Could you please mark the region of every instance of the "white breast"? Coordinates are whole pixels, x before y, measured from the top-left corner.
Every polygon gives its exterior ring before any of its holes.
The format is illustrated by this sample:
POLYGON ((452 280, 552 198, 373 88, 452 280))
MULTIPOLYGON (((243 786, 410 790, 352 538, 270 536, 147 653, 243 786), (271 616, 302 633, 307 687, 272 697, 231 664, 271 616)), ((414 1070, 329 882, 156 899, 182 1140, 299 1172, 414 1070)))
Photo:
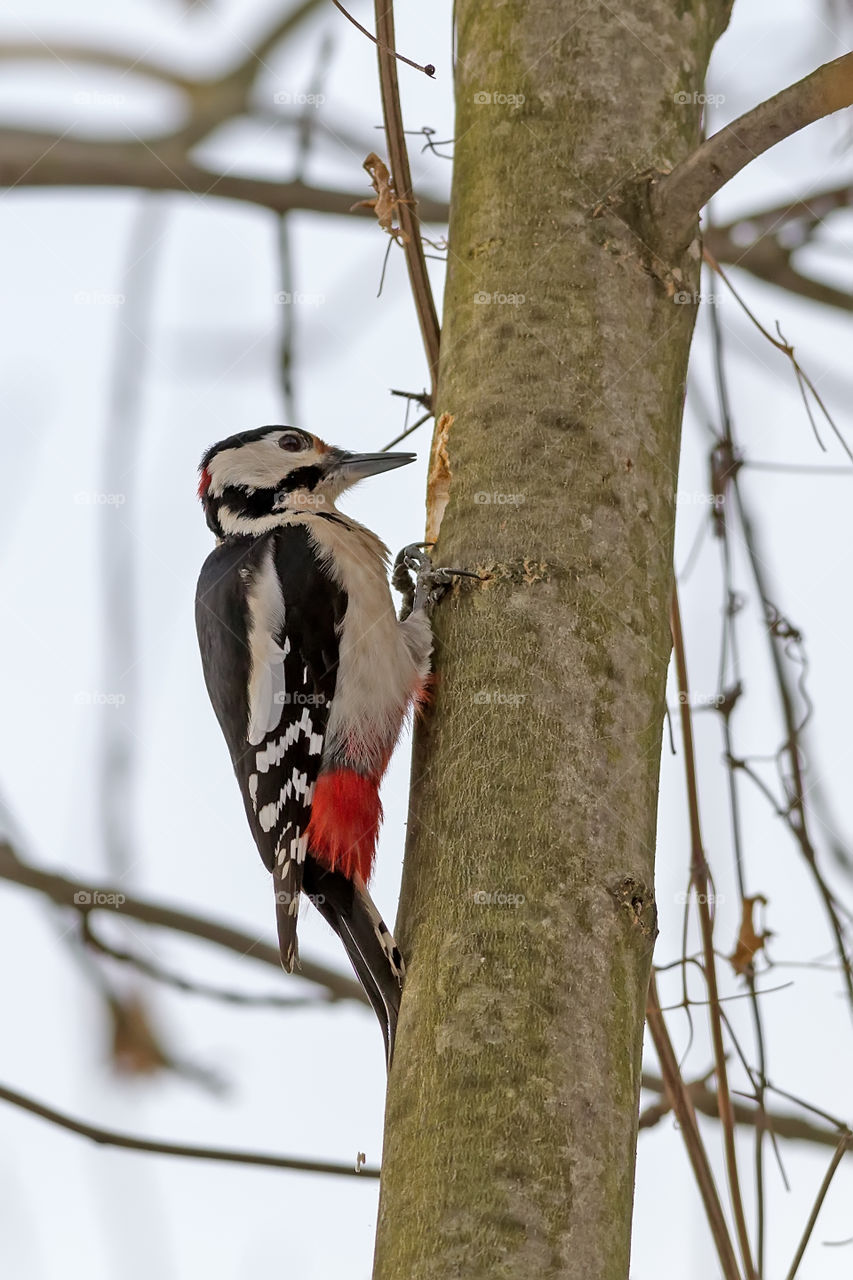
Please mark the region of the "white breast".
POLYGON ((427 619, 418 630, 418 644, 412 644, 413 636, 397 622, 388 582, 388 548, 370 531, 348 518, 345 523, 308 516, 303 520, 323 565, 348 594, 348 605, 339 640, 339 667, 335 694, 327 732, 326 751, 342 752, 364 767, 381 772, 399 735, 409 704, 427 670, 431 644, 427 619))

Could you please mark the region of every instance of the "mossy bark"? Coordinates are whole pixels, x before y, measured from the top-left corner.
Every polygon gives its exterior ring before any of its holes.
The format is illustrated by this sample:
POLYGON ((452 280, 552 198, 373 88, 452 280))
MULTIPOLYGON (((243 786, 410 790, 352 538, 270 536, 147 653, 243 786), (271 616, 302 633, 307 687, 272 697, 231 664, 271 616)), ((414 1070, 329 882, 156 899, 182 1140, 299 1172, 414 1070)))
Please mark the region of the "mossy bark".
POLYGON ((409 964, 388 1103, 374 1280, 522 1280, 557 1277, 622 1280, 628 1273, 643 1013, 655 928, 653 870, 659 757, 669 648, 668 613, 680 420, 698 277, 698 244, 679 263, 658 260, 632 226, 629 191, 644 171, 669 169, 698 143, 705 62, 726 18, 724 4, 655 0, 620 8, 543 0, 458 0, 457 129, 438 409, 454 416, 446 441, 452 478, 436 558, 490 575, 458 589, 438 607, 435 699, 416 738, 407 851, 398 934, 409 964))

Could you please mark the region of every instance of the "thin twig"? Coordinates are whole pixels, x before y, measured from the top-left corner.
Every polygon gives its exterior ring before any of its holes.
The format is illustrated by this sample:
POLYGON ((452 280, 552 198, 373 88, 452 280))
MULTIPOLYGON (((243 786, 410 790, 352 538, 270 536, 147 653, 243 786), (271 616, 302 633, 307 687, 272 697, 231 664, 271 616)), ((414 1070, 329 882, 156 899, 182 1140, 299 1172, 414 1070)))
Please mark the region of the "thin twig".
MULTIPOLYGON (((853 1017, 853 965, 847 946, 836 900, 818 865, 817 854, 810 834, 800 736, 802 725, 798 723, 794 699, 780 649, 780 638, 768 624, 766 633, 786 734, 782 749, 788 761, 790 777, 788 803, 783 809, 770 797, 798 845, 810 871, 824 906, 843 970, 850 1012, 853 1017)), ((753 578, 767 618, 772 618, 773 609, 765 574, 766 559, 758 552, 757 536, 736 477, 731 483, 739 520, 753 578)), ((735 762, 767 793, 766 787, 743 762, 735 762)))
MULTIPOLYGON (((285 303, 281 308, 281 333, 279 345, 279 369, 284 421, 291 424, 298 421, 295 399, 294 378, 294 347, 296 331, 296 307, 285 303)), ((283 299, 292 298, 295 292, 291 242, 291 229, 287 214, 283 213, 279 219, 278 252, 279 282, 283 299)))
POLYGON ((0 1085, 0 1099, 66 1130, 102 1145, 174 1157, 209 1160, 244 1165, 291 1170, 301 1172, 374 1179, 379 1177, 379 1169, 372 1166, 315 1161, 250 1152, 161 1142, 137 1137, 92 1125, 78 1120, 6 1086, 0 1085))
MULTIPOLYGON (((718 706, 723 729, 733 851, 741 910, 746 896, 744 864, 744 848, 737 775, 732 765, 734 746, 731 720, 742 686, 737 629, 739 610, 732 605, 737 598, 733 572, 730 526, 726 509, 731 484, 741 463, 732 439, 732 421, 724 361, 722 327, 717 309, 711 307, 715 377, 722 428, 722 439, 715 443, 711 453, 710 466, 720 503, 716 528, 721 540, 723 601, 718 690, 718 706), (735 697, 728 696, 729 688, 735 691, 735 697)), ((756 1210, 756 1265, 759 1278, 764 1275, 766 1231, 765 1224, 764 1126, 756 1128, 754 1155, 756 1210)), ((752 966, 746 974, 758 1056, 758 1081, 756 1087, 756 1101, 760 1113, 765 1114, 766 1053, 764 1031, 756 989, 755 971, 752 966)))
MULTIPOLYGON (((265 963, 281 973, 279 948, 238 929, 206 918, 126 894, 113 886, 95 885, 41 870, 19 859, 11 845, 0 840, 0 879, 32 889, 45 895, 58 905, 86 914, 101 910, 111 911, 126 919, 136 919, 146 923, 212 942, 241 956, 265 963)), ((335 998, 366 1003, 366 997, 359 983, 326 967, 303 959, 297 975, 326 987, 335 998)))
POLYGON ((432 412, 427 412, 401 433, 382 448, 379 452, 384 452, 390 449, 413 433, 417 429, 429 420, 433 416, 432 412))
POLYGON ((380 83, 385 129, 393 187, 399 202, 398 213, 410 282, 429 368, 433 398, 435 394, 438 371, 440 332, 436 309, 428 274, 421 235, 419 214, 416 207, 404 131, 395 58, 388 50, 393 50, 395 41, 392 0, 375 0, 375 9, 380 83))
MULTIPOLYGON (((790 1113, 758 1108, 741 1103, 732 1103, 736 1125, 774 1133, 777 1137, 790 1141, 811 1143, 818 1146, 834 1148, 839 1140, 839 1132, 844 1133, 844 1126, 831 1129, 819 1126, 790 1113)), ((684 1084, 692 1104, 696 1111, 710 1118, 719 1119, 718 1095, 701 1080, 684 1084)), ((642 1087, 656 1094, 666 1094, 666 1086, 663 1078, 644 1070, 642 1077, 642 1087)))
POLYGON ((722 1269, 726 1280, 740 1280, 740 1273, 711 1168, 699 1129, 690 1095, 678 1067, 678 1063, 660 1007, 654 972, 651 977, 646 1010, 647 1023, 661 1066, 664 1087, 671 1106, 676 1116, 703 1203, 722 1269))
POLYGON ((820 1188, 790 1269, 787 1274, 786 1280, 794 1280, 801 1261, 804 1254, 830 1185, 841 1160, 853 1141, 853 1134, 847 1133, 840 1140, 820 1188))
POLYGON ((339 0, 331 0, 336 8, 365 36, 376 45, 378 49, 388 54, 394 58, 417 70, 422 72, 430 78, 435 77, 435 66, 431 64, 422 65, 402 55, 390 46, 383 43, 351 15, 339 0))
POLYGON ((786 473, 801 475, 824 475, 843 476, 849 479, 853 474, 853 467, 786 463, 764 460, 744 459, 741 464, 743 468, 747 470, 786 473))
POLYGON ((755 1275, 739 1179, 734 1132, 734 1122, 729 1091, 717 986, 713 941, 713 926, 709 904, 709 875, 701 835, 691 713, 685 654, 677 589, 674 582, 671 607, 671 626, 680 700, 680 714, 691 833, 691 880, 696 890, 705 959, 705 979, 708 987, 711 1031, 714 1054, 720 1117, 722 1121, 727 1172, 731 1200, 744 1268, 748 1280, 754 1280, 755 1275))
POLYGON ((83 916, 81 934, 83 941, 94 950, 120 963, 131 966, 149 978, 187 994, 197 995, 239 1007, 252 1008, 268 1007, 287 1010, 333 1003, 335 998, 328 994, 317 997, 285 997, 272 994, 257 994, 228 989, 185 978, 145 959, 138 954, 117 948, 106 942, 93 931, 89 916, 83 916))
POLYGON ((761 334, 770 344, 788 358, 794 371, 800 393, 813 431, 820 447, 825 451, 825 447, 820 439, 806 392, 808 390, 833 433, 848 457, 853 463, 853 453, 817 390, 813 382, 796 359, 794 347, 785 340, 781 332, 779 338, 775 338, 757 318, 708 250, 703 249, 703 259, 719 276, 746 315, 761 334))

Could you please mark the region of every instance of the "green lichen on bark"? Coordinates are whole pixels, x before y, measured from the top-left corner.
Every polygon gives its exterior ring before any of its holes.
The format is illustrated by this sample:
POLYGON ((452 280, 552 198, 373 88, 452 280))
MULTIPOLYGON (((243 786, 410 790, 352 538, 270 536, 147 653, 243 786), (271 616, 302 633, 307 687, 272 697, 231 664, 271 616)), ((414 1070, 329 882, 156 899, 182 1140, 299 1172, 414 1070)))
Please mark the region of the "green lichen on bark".
POLYGON ((438 409, 455 415, 448 442, 452 481, 437 554, 442 562, 489 569, 485 582, 455 588, 436 618, 438 679, 433 704, 417 734, 399 933, 410 965, 389 1091, 375 1280, 526 1280, 530 1277, 623 1280, 627 1276, 643 1011, 654 934, 653 867, 659 751, 669 647, 667 619, 680 419, 694 308, 673 303, 666 275, 675 266, 686 289, 696 289, 696 259, 661 264, 607 202, 612 191, 643 171, 670 168, 698 141, 699 108, 673 100, 683 82, 699 89, 723 5, 654 1, 619 19, 611 9, 542 0, 459 0, 456 146, 438 409))

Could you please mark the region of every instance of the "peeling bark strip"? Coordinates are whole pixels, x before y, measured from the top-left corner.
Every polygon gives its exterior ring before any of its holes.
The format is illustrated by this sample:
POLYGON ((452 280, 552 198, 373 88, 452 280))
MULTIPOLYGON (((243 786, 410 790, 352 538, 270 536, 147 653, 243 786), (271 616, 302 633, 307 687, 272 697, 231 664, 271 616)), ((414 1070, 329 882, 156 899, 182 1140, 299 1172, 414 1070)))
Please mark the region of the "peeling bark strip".
MULTIPOLYGON (((725 3, 659 0, 632 9, 630 28, 610 8, 550 0, 458 1, 456 157, 437 403, 454 410, 448 458, 453 473, 435 561, 490 571, 489 580, 448 596, 437 612, 437 681, 433 706, 417 731, 399 928, 409 967, 389 1091, 374 1280, 625 1280, 628 1270, 641 1046, 654 924, 652 889, 658 771, 669 641, 667 625, 679 427, 694 308, 676 306, 645 266, 638 238, 619 218, 593 218, 593 209, 638 167, 671 170, 699 143, 700 106, 676 101, 686 82, 700 91, 710 50, 728 15, 725 3)), ((691 291, 697 287, 698 257, 673 261, 691 291)))
POLYGON ((427 517, 426 536, 427 542, 436 542, 439 535, 442 521, 450 496, 450 487, 452 476, 449 453, 449 434, 455 418, 450 413, 442 413, 437 422, 433 440, 427 486, 427 517))

